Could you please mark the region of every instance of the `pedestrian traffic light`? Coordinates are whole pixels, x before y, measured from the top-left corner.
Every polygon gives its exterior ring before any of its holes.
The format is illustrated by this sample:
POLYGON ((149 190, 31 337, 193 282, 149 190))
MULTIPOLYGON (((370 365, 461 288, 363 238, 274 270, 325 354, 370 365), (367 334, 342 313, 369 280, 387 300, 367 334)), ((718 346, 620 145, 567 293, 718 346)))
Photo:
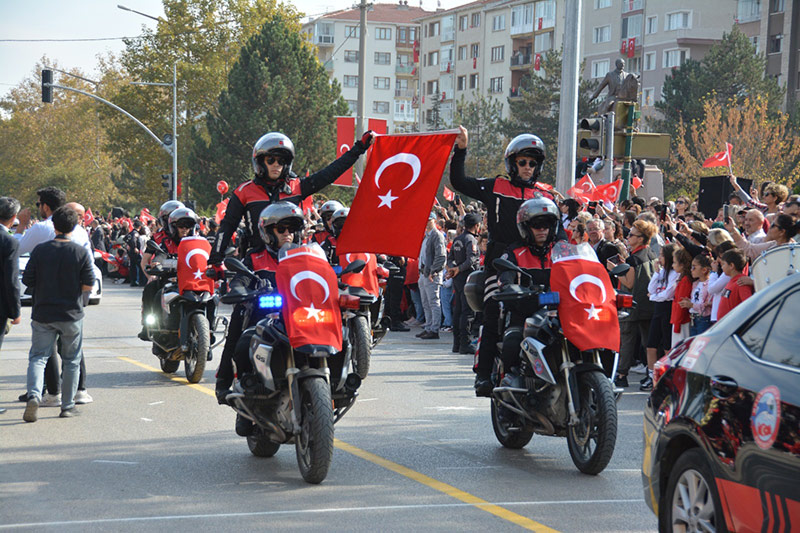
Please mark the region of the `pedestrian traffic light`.
POLYGON ((164 187, 167 192, 168 198, 172 199, 172 174, 161 174, 162 183, 162 187, 164 187))
POLYGON ((42 103, 53 103, 52 94, 52 89, 51 85, 53 80, 53 71, 49 69, 43 69, 41 77, 42 89, 42 103))
POLYGON ((185 203, 186 207, 192 210, 192 211, 196 211, 196 202, 193 200, 187 200, 185 203))
POLYGON ((605 146, 603 140, 605 132, 605 116, 599 117, 585 118, 580 121, 579 126, 579 130, 589 130, 586 132, 579 132, 579 147, 594 154, 604 155, 603 150, 605 146))

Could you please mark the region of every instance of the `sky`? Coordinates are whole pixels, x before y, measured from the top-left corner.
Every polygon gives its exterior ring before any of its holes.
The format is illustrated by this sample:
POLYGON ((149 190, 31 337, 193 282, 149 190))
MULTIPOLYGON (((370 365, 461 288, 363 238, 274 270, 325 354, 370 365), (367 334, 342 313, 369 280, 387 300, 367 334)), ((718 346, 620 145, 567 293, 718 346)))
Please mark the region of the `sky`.
MULTIPOLYGON (((119 53, 125 48, 121 39, 83 42, 9 42, 8 39, 96 39, 114 37, 129 37, 141 34, 143 25, 155 30, 156 21, 134 13, 116 8, 120 4, 155 17, 164 16, 161 0, 0 0, 0 97, 5 96, 10 89, 32 74, 37 62, 44 56, 54 61, 63 69, 80 68, 89 79, 95 73, 97 58, 110 52, 119 53)), ((297 0, 292 3, 302 12, 311 15, 352 7, 356 1, 312 0, 297 0)), ((468 0, 442 0, 442 6, 448 8, 468 2, 468 0)), ((423 0, 423 7, 430 10, 436 10, 436 0, 423 0)), ((418 0, 413 0, 414 5, 418 5, 418 0)))

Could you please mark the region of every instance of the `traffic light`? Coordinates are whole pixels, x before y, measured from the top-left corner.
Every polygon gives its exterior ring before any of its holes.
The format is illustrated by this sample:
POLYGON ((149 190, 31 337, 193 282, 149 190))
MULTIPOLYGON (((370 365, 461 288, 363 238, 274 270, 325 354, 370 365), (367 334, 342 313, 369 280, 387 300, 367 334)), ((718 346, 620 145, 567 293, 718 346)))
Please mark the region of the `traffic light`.
POLYGON ((196 211, 196 204, 195 200, 187 200, 185 203, 186 207, 192 210, 192 211, 196 211))
POLYGON ((49 69, 43 69, 41 78, 42 86, 42 103, 53 103, 52 94, 52 88, 50 85, 53 81, 53 71, 49 69))
POLYGON ((162 183, 162 187, 166 189, 168 198, 172 198, 172 174, 161 174, 162 183))
POLYGON ((603 151, 605 144, 604 145, 605 124, 606 116, 600 116, 602 117, 585 118, 580 121, 579 126, 579 130, 588 130, 588 134, 584 132, 579 133, 580 142, 579 147, 590 152, 594 155, 604 156, 603 151))

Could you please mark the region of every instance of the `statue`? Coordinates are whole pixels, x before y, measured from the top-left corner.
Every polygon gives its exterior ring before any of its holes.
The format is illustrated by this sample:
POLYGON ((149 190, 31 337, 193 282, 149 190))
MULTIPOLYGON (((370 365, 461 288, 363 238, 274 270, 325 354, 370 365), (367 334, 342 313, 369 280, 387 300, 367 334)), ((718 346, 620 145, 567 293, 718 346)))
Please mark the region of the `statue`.
POLYGON ((614 109, 614 106, 617 101, 636 101, 638 95, 639 83, 638 78, 633 74, 624 72, 625 62, 621 58, 615 61, 616 69, 607 73, 603 80, 591 96, 590 101, 594 100, 604 88, 608 87, 608 91, 605 101, 599 106, 598 113, 602 115, 614 109))

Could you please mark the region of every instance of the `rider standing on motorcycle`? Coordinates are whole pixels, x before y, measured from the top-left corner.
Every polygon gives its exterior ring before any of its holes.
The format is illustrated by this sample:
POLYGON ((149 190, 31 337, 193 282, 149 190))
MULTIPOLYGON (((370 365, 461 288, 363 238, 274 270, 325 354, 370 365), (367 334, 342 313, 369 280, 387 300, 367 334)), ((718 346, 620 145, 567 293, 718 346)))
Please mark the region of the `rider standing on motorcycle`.
POLYGON ((319 212, 323 225, 324 229, 320 231, 315 232, 313 236, 314 242, 321 245, 327 241, 333 240, 334 247, 335 245, 335 240, 330 223, 333 214, 338 210, 344 208, 344 205, 335 200, 329 200, 322 205, 319 212))
MULTIPOLYGON (((517 227, 523 241, 511 245, 501 257, 518 266, 531 275, 530 285, 543 285, 547 291, 550 286, 551 255, 553 244, 557 239, 567 237, 564 233, 559 237, 559 210, 554 202, 546 198, 540 196, 523 202, 517 213, 517 227)), ((510 312, 510 319, 504 333, 501 356, 505 373, 510 373, 519 363, 520 346, 523 339, 524 320, 538 310, 527 303, 506 302, 506 307, 510 312)), ((498 280, 501 287, 520 283, 519 274, 513 271, 504 271, 499 275, 498 280)))
MULTIPOLYGON (((299 243, 305 226, 305 221, 302 210, 292 203, 281 201, 266 207, 259 216, 258 227, 262 244, 248 253, 244 260, 244 264, 258 275, 267 279, 275 286, 275 274, 278 264, 278 253, 282 246, 288 243, 299 243)), ((226 404, 225 398, 230 391, 234 375, 232 362, 236 352, 236 345, 245 329, 253 325, 244 323, 246 307, 242 304, 237 304, 232 313, 228 333, 217 373, 216 394, 219 404, 226 404)), ((238 274, 230 283, 230 291, 246 291, 251 288, 252 280, 238 274)), ((242 350, 244 357, 236 358, 236 365, 239 375, 252 370, 247 351, 242 350)))
POLYGON ((483 324, 476 368, 475 390, 477 396, 490 396, 493 388, 490 377, 497 350, 496 346, 499 339, 499 303, 490 297, 497 290, 497 276, 491 262, 500 256, 512 242, 516 240, 517 230, 515 223, 518 209, 523 202, 534 197, 536 181, 541 172, 545 156, 545 146, 540 138, 531 134, 522 134, 512 139, 505 150, 504 157, 508 178, 502 176, 482 179, 467 177, 464 169, 468 139, 467 129, 460 125, 460 133, 456 139, 456 147, 451 161, 450 179, 453 189, 465 195, 481 201, 488 209, 487 220, 489 238, 485 259, 485 282, 483 324))

